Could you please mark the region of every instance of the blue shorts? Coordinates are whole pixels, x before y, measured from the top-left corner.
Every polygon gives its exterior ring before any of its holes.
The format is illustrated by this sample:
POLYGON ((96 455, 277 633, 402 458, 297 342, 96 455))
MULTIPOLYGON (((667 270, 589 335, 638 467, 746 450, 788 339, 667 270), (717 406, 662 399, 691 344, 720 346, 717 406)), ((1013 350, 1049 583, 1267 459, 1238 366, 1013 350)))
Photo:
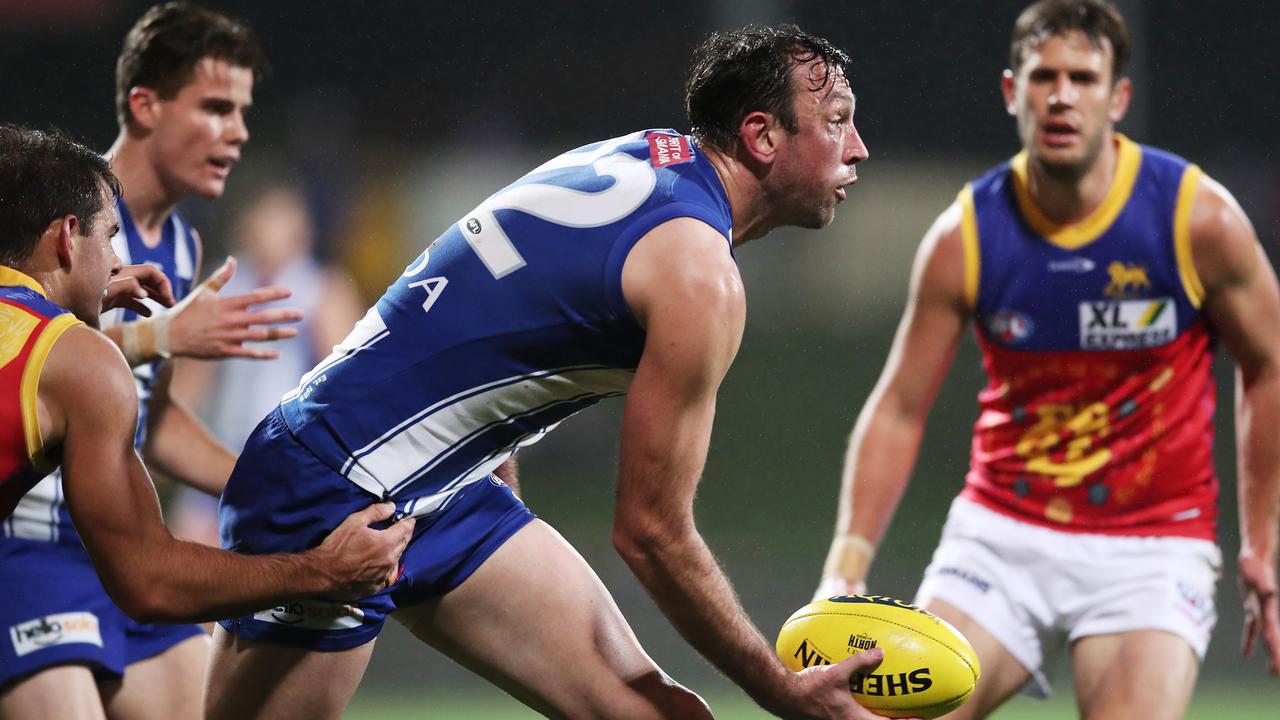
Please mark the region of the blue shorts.
MULTIPOLYGON (((402 558, 403 575, 395 584, 352 605, 318 598, 299 598, 262 612, 221 621, 223 628, 245 639, 322 650, 343 650, 374 640, 392 611, 446 594, 464 581, 511 536, 535 517, 503 482, 492 476, 460 490, 445 508, 417 520, 414 535, 402 558)), ((219 506, 223 547, 247 554, 300 551, 314 547, 347 516, 379 500, 321 462, 296 440, 277 409, 261 422, 248 441, 227 484, 219 506)))
POLYGON ((189 638, 205 634, 201 626, 138 623, 127 617, 109 598, 98 577, 86 550, 82 546, 12 538, 0 538, 0 623, 5 635, 0 641, 0 688, 50 667, 71 663, 88 665, 100 679, 118 679, 131 664, 154 657, 189 638))

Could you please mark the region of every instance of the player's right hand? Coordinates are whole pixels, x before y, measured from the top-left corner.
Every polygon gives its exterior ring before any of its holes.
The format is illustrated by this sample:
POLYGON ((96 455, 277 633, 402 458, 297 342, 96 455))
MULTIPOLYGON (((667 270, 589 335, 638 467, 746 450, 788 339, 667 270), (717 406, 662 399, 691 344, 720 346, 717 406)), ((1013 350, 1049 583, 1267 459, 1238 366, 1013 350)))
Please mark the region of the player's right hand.
POLYGON ((292 308, 256 309, 252 306, 288 298, 292 291, 283 287, 268 287, 237 295, 222 296, 219 291, 234 275, 237 265, 234 257, 229 257, 220 268, 196 288, 170 312, 168 346, 172 355, 205 359, 240 357, 255 359, 272 359, 279 356, 277 351, 243 346, 247 342, 277 341, 294 337, 299 333, 296 328, 277 326, 282 323, 298 322, 304 317, 300 310, 292 308))
POLYGON ((842 595, 858 595, 865 594, 866 590, 865 581, 855 581, 833 576, 823 577, 813 597, 814 601, 842 595))
POLYGON ((411 538, 415 523, 414 518, 409 517, 399 521, 382 530, 372 529, 370 525, 388 520, 395 511, 395 503, 386 502, 372 505, 350 515, 330 533, 314 552, 319 555, 323 571, 331 580, 332 588, 324 593, 327 597, 345 601, 352 601, 369 596, 389 586, 398 579, 400 571, 400 559, 411 538))
POLYGON ((799 698, 803 703, 797 711, 779 713, 782 717, 809 720, 813 719, 836 720, 883 720, 883 716, 876 714, 857 703, 850 690, 851 682, 854 675, 872 673, 883 662, 884 652, 880 647, 856 653, 838 664, 812 667, 795 674, 799 698))

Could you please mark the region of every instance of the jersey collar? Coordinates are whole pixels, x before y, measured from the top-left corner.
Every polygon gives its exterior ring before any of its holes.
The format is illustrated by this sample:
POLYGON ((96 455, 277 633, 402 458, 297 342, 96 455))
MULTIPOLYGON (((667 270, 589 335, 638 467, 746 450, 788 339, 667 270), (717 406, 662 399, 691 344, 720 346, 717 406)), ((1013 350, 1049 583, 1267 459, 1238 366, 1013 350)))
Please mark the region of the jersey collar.
POLYGON ((1024 149, 1009 162, 1018 204, 1022 214, 1030 226, 1052 244, 1068 249, 1076 249, 1096 239, 1108 229, 1123 209, 1130 198, 1140 167, 1142 154, 1140 146, 1117 132, 1118 153, 1117 162, 1111 186, 1101 204, 1087 217, 1076 223, 1058 224, 1049 219, 1035 204, 1030 196, 1027 179, 1028 154, 1024 149))
POLYGON ((0 286, 21 286, 26 287, 36 292, 42 296, 45 296, 45 289, 34 279, 22 272, 13 268, 5 266, 0 266, 0 286))

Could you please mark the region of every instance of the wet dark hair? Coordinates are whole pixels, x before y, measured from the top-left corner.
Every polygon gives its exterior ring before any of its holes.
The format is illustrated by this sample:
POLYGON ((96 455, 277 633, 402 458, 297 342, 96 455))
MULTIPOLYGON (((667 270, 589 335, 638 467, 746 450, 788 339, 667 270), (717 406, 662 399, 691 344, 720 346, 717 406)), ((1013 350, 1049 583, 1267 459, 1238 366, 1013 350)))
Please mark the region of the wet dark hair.
POLYGON ((256 80, 264 76, 268 68, 259 40, 247 24, 211 10, 185 2, 169 2, 150 8, 127 33, 116 66, 116 100, 118 121, 123 126, 133 119, 128 105, 129 91, 135 87, 153 88, 162 99, 171 99, 192 79, 196 64, 203 58, 212 57, 252 71, 256 80))
POLYGON ((94 218, 105 206, 102 184, 118 197, 121 186, 104 158, 92 150, 68 138, 56 130, 41 131, 0 123, 0 264, 16 268, 28 261, 50 223, 69 214, 78 217, 82 235, 92 235, 94 218))
POLYGON ((1082 32, 1095 47, 1102 48, 1104 39, 1112 49, 1112 82, 1118 81, 1127 70, 1131 49, 1130 36, 1124 19, 1116 7, 1104 0, 1042 0, 1026 8, 1020 15, 1015 23, 1011 39, 1009 67, 1016 74, 1028 51, 1051 37, 1074 31, 1082 32))
POLYGON ((825 73, 811 73, 812 90, 818 90, 843 73, 851 58, 825 39, 804 32, 791 23, 770 27, 754 25, 733 31, 713 33, 695 49, 686 88, 686 108, 692 132, 699 143, 723 152, 731 152, 737 147, 740 120, 751 112, 762 111, 776 116, 784 128, 793 133, 798 130, 793 104, 792 68, 819 60, 825 73))

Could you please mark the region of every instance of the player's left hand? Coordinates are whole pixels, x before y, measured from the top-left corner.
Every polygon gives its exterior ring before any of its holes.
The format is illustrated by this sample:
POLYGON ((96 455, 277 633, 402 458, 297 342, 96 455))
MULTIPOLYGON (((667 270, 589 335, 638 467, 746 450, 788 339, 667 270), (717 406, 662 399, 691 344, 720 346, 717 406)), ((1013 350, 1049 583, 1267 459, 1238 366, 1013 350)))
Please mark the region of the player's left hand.
POLYGON ((104 312, 114 308, 122 308, 132 310, 142 316, 149 317, 152 313, 151 308, 141 300, 150 299, 165 307, 171 307, 175 302, 172 292, 171 282, 161 269, 151 264, 144 263, 125 266, 111 278, 108 286, 103 293, 102 308, 104 312))
POLYGON ((1245 614, 1242 648, 1243 654, 1247 657, 1251 655, 1259 637, 1264 639, 1270 658, 1269 666, 1272 674, 1280 676, 1280 602, 1277 595, 1277 583, 1276 562, 1274 558, 1268 558, 1242 551, 1239 560, 1239 576, 1245 614))

